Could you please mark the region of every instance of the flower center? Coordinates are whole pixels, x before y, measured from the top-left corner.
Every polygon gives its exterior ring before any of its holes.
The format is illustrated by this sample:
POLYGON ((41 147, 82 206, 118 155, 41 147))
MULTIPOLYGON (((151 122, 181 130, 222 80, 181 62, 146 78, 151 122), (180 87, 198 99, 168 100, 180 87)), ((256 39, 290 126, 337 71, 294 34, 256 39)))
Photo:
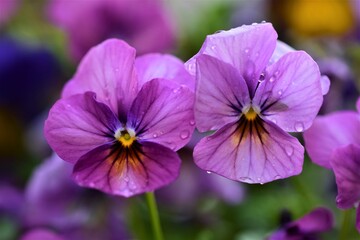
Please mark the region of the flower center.
POLYGON ((250 107, 245 114, 245 116, 247 120, 252 121, 257 117, 257 113, 256 112, 253 108, 254 107, 250 107))
POLYGON ((119 129, 115 132, 114 136, 122 145, 124 147, 130 147, 136 139, 135 132, 131 129, 119 129))

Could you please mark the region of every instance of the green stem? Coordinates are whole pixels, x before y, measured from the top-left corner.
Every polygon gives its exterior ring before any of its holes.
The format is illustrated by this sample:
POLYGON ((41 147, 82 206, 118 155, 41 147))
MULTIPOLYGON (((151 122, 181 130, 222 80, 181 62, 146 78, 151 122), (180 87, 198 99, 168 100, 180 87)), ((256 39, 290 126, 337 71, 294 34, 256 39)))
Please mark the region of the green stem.
POLYGON ((155 239, 158 240, 163 240, 163 236, 161 227, 159 215, 156 201, 155 196, 153 192, 147 192, 146 194, 146 198, 150 213, 153 230, 155 239))
POLYGON ((347 209, 342 211, 342 220, 341 227, 339 235, 339 240, 347 240, 348 238, 349 228, 351 217, 351 209, 347 209))

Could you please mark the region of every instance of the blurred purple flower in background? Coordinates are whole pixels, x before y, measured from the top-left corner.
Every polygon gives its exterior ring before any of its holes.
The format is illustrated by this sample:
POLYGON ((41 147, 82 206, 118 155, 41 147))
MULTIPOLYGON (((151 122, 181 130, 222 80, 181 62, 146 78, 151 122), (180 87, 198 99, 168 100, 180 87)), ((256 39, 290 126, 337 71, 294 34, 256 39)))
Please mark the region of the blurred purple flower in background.
POLYGON ((22 220, 22 224, 28 229, 45 228, 59 234, 66 239, 106 239, 119 240, 128 238, 128 232, 123 219, 124 205, 115 198, 110 198, 96 191, 82 188, 76 185, 71 179, 72 165, 59 158, 55 153, 50 158, 46 160, 35 170, 28 183, 25 193, 25 206, 22 220))
MULTIPOLYGON (((317 164, 326 168, 332 169, 335 175, 338 191, 336 200, 338 208, 345 209, 358 206, 360 199, 360 171, 359 173, 360 166, 360 98, 357 103, 358 112, 352 111, 340 111, 329 114, 325 116, 320 116, 316 118, 312 126, 304 134, 306 149, 312 161, 317 164)), ((357 212, 357 228, 360 233, 360 210, 358 207, 357 212)))
POLYGON ((48 9, 48 14, 50 18, 54 23, 65 31, 68 36, 71 55, 76 60, 80 60, 90 48, 109 38, 119 38, 124 40, 137 49, 137 54, 141 55, 145 53, 154 52, 163 52, 169 50, 174 46, 175 40, 173 23, 161 1, 157 0, 90 0, 86 1, 80 0, 51 0, 48 9))
POLYGON ((329 81, 326 77, 321 77, 318 66, 309 55, 302 51, 291 51, 290 47, 281 42, 277 41, 277 34, 270 23, 262 23, 237 28, 211 35, 207 37, 199 53, 187 62, 188 71, 197 77, 195 111, 196 126, 200 132, 216 130, 214 134, 201 140, 194 149, 194 159, 196 164, 204 170, 211 171, 231 179, 249 183, 264 183, 298 174, 302 171, 304 149, 296 138, 285 132, 301 132, 309 128, 318 112, 323 101, 323 95, 328 91, 329 81))
POLYGON ((94 48, 86 55, 80 64, 74 78, 68 82, 64 89, 62 97, 51 109, 45 124, 45 136, 50 145, 59 156, 66 161, 75 164, 73 175, 75 180, 79 185, 98 189, 107 193, 125 196, 127 197, 157 189, 175 180, 179 173, 180 159, 175 151, 182 147, 189 141, 195 127, 193 112, 194 93, 191 88, 193 79, 187 74, 183 64, 180 60, 169 61, 165 59, 174 57, 153 54, 135 59, 135 49, 122 41, 113 39, 108 40, 94 48), (158 66, 159 61, 163 63, 162 67, 158 66))
POLYGON ((0 107, 5 109, 12 114, 22 119, 26 122, 41 113, 47 106, 48 100, 52 95, 51 89, 54 89, 56 86, 60 69, 56 59, 48 49, 41 47, 31 47, 9 38, 3 37, 0 41, 0 107))
POLYGON ((334 224, 333 217, 331 211, 325 208, 317 208, 312 211, 296 221, 287 223, 269 237, 268 240, 314 240, 321 239, 317 235, 322 232, 328 231, 332 229, 334 224))
POLYGON ((17 0, 1 0, 0 3, 0 27, 5 24, 14 13, 19 3, 19 1, 17 0))

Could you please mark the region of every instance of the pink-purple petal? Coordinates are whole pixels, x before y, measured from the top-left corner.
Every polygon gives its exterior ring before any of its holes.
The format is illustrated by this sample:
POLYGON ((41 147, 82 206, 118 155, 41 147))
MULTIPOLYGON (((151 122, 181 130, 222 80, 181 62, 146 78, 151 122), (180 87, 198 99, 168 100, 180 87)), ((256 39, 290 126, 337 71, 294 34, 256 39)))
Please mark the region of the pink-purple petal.
POLYGON ((94 148, 108 142, 113 141, 113 135, 115 130, 121 126, 119 121, 109 107, 103 103, 97 101, 95 94, 91 92, 88 92, 84 94, 80 94, 58 100, 51 109, 44 128, 45 136, 50 146, 62 159, 73 163, 77 161, 80 157, 94 148))
POLYGON ((303 157, 304 150, 298 140, 283 131, 274 124, 264 122, 260 131, 261 137, 255 133, 257 129, 249 130, 243 132, 241 128, 239 129, 238 123, 232 123, 226 125, 211 136, 203 138, 196 146, 194 150, 194 159, 196 164, 202 169, 216 173, 231 179, 249 183, 264 183, 298 174, 302 171, 303 157))
POLYGON ((107 193, 127 197, 146 192, 153 191, 168 184, 177 178, 180 168, 180 159, 174 151, 155 143, 148 142, 144 142, 131 150, 127 149, 118 149, 112 145, 106 144, 95 149, 82 157, 75 165, 73 175, 74 179, 79 185, 97 189, 107 193))
POLYGON ((145 83, 134 101, 129 113, 127 126, 134 129, 139 140, 144 140, 154 142, 170 148, 170 149, 175 150, 179 149, 189 142, 195 127, 193 108, 194 100, 194 94, 189 88, 183 85, 180 85, 174 82, 161 79, 155 79, 146 83, 145 83))
POLYGON ((179 59, 174 56, 167 54, 154 54, 147 54, 136 58, 135 63, 135 67, 138 73, 139 85, 140 86, 149 81, 156 78, 160 78, 177 82, 178 84, 188 86, 191 90, 195 91, 195 80, 186 70, 183 62, 179 59))
POLYGON ((63 90, 62 96, 67 97, 72 95, 89 91, 95 92, 98 100, 108 105, 115 114, 119 114, 120 119, 125 117, 129 108, 138 91, 138 86, 136 74, 134 70, 135 50, 122 40, 110 39, 92 48, 83 59, 80 64, 75 75, 67 84, 63 90))
POLYGON ((338 190, 338 194, 336 200, 338 207, 344 209, 353 207, 356 203, 360 201, 360 171, 359 173, 360 165, 360 145, 355 145, 351 144, 344 147, 337 148, 333 154, 332 153, 331 162, 332 169, 335 175, 336 182, 338 190))
POLYGON ((330 86, 331 82, 330 84, 330 80, 326 75, 322 75, 320 79, 322 94, 325 95, 329 92, 330 86))
POLYGON ((234 67, 213 57, 205 55, 200 55, 197 60, 197 79, 195 107, 195 114, 197 129, 201 132, 218 129, 228 123, 237 121, 240 118, 242 107, 250 102, 249 90, 244 79, 234 67))
POLYGON ((297 51, 286 54, 275 63, 266 69, 265 80, 260 84, 252 102, 260 107, 263 115, 269 120, 275 123, 285 131, 290 132, 301 132, 310 127, 322 104, 323 100, 323 96, 320 81, 320 73, 317 65, 313 59, 306 53, 302 51, 297 51))
POLYGON ((353 143, 360 145, 360 116, 356 112, 348 111, 341 111, 324 116, 320 116, 315 119, 312 126, 303 134, 305 142, 306 149, 312 161, 317 164, 326 168, 331 168, 330 161, 332 153, 336 148, 348 145, 348 144, 353 143))
POLYGON ((201 49, 198 54, 188 61, 187 67, 193 75, 194 73, 194 58, 196 60, 201 54, 209 55, 217 58, 231 65, 240 72, 247 83, 251 92, 253 92, 259 78, 269 61, 274 51, 276 44, 277 34, 273 27, 270 23, 260 23, 262 24, 246 25, 226 31, 222 31, 211 35, 208 35, 201 49))

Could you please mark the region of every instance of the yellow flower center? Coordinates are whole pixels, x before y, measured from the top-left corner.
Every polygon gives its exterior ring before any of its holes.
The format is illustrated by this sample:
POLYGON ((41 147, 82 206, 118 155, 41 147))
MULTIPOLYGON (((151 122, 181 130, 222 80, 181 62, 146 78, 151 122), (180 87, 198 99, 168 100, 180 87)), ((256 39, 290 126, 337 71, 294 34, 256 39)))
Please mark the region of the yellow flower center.
POLYGON ((257 113, 255 111, 251 106, 249 109, 245 114, 246 119, 250 121, 254 120, 257 116, 257 113))
POLYGON ((121 143, 123 147, 130 147, 136 139, 135 133, 134 131, 130 129, 126 130, 122 130, 118 129, 115 133, 114 137, 121 143))

